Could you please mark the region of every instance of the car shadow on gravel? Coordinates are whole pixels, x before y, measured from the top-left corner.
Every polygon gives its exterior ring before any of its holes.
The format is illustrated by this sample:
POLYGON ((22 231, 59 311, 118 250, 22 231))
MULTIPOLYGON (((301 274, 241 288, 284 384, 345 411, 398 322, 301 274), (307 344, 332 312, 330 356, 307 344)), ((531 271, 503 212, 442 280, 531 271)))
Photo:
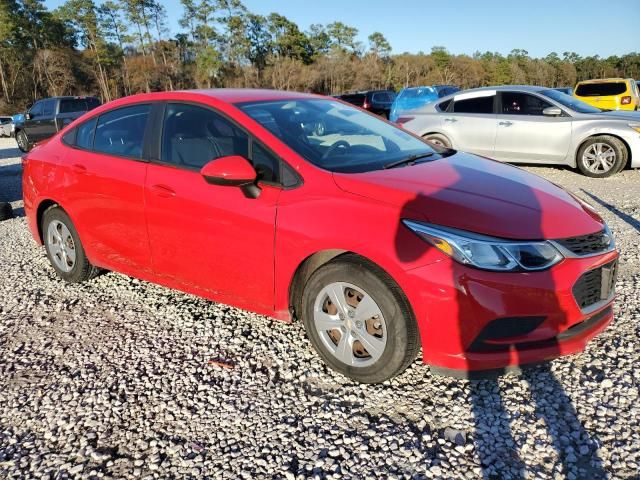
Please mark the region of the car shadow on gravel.
POLYGON ((640 232, 640 220, 639 220, 615 207, 594 194, 591 193, 583 189, 580 190, 593 200, 608 210, 612 213, 616 215, 637 231, 640 232))
MULTIPOLYGON (((543 270, 532 273, 530 283, 515 286, 501 280, 498 272, 490 275, 473 275, 473 269, 451 261, 451 279, 447 281, 433 280, 434 292, 424 296, 439 324, 429 331, 429 319, 422 319, 427 337, 431 331, 435 337, 424 349, 440 350, 439 361, 445 363, 461 357, 459 352, 463 350, 465 366, 457 366, 452 370, 437 368, 432 370, 469 379, 468 388, 475 427, 472 437, 480 460, 483 479, 526 479, 543 469, 546 475, 553 475, 559 470, 568 478, 608 478, 597 452, 599 443, 580 421, 572 400, 551 370, 549 362, 533 368, 523 366, 531 362, 531 348, 540 349, 545 358, 555 358, 562 353, 556 337, 538 339, 534 344, 523 339, 530 332, 547 325, 555 329, 569 322, 555 290, 554 270, 543 270), (525 464, 518 454, 532 432, 513 432, 510 425, 520 423, 522 415, 533 415, 531 422, 543 422, 557 459, 556 465, 525 464), (534 404, 534 414, 528 413, 526 408, 520 408, 512 415, 504 404, 507 394, 512 401, 514 395, 501 389, 497 376, 512 371, 522 370, 522 378, 528 386, 529 395, 520 399, 534 404), (486 318, 493 309, 503 315, 520 314, 518 318, 486 318), (482 296, 495 288, 495 293, 492 301, 482 296), (491 305, 485 309, 479 298, 485 298, 491 305), (487 367, 487 358, 491 363, 491 372, 479 372, 487 367), (485 321, 477 321, 484 314, 485 321)), ((454 215, 473 215, 475 207, 482 213, 492 201, 478 195, 468 194, 470 200, 484 205, 469 204, 461 213, 457 193, 477 191, 477 184, 492 185, 495 180, 488 171, 486 177, 476 171, 470 176, 465 174, 464 167, 451 162, 447 164, 451 171, 441 173, 451 179, 447 188, 422 192, 403 206, 400 219, 420 220, 431 216, 428 209, 451 210, 452 225, 465 224, 455 220, 454 215)), ((523 227, 531 239, 549 238, 545 230, 551 231, 558 219, 543 217, 549 207, 543 207, 544 199, 537 198, 540 192, 529 186, 528 175, 514 174, 522 184, 508 185, 519 204, 527 207, 517 211, 526 216, 523 227)), ((419 259, 429 246, 425 240, 425 250, 408 252, 402 249, 406 228, 399 220, 396 255, 401 263, 419 259)), ((496 216, 495 222, 510 221, 496 216)))

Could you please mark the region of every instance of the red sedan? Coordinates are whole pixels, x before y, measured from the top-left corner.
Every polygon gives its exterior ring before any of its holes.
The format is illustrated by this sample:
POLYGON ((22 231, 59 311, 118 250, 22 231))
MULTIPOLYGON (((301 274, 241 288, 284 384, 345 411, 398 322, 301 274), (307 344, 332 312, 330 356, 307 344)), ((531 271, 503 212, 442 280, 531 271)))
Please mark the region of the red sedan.
POLYGON ((438 372, 472 377, 504 371, 579 351, 611 321, 617 258, 613 238, 604 222, 590 206, 559 187, 518 168, 430 144, 374 116, 332 98, 287 92, 251 90, 209 90, 145 94, 120 99, 91 111, 25 156, 23 182, 25 206, 32 234, 45 248, 54 270, 67 282, 87 281, 101 269, 109 269, 287 321, 300 318, 316 351, 330 367, 360 382, 381 382, 402 372, 422 350, 422 360, 438 372))

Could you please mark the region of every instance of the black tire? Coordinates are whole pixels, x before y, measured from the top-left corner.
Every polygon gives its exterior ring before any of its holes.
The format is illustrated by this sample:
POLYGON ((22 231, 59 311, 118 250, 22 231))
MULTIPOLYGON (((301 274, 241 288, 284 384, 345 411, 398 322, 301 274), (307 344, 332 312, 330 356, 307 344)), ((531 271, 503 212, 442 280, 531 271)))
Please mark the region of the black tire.
POLYGON ((623 170, 628 160, 628 151, 626 146, 622 141, 615 137, 608 135, 598 135, 590 138, 582 144, 578 151, 576 158, 577 165, 582 174, 589 177, 596 178, 605 178, 615 174, 623 170), (600 172, 590 169, 584 154, 595 144, 602 144, 611 148, 615 154, 615 159, 612 165, 608 170, 604 170, 600 172))
POLYGON ((31 150, 32 146, 25 131, 21 130, 16 133, 16 141, 18 145, 18 147, 23 153, 27 153, 31 150))
POLYGON ((99 269, 90 264, 87 258, 77 232, 68 215, 60 207, 54 206, 44 212, 42 222, 42 227, 43 239, 48 258, 52 266, 56 272, 61 278, 70 283, 80 283, 92 279, 99 273, 99 269), (49 227, 52 222, 60 222, 67 228, 70 233, 73 240, 73 249, 75 252, 75 261, 70 271, 64 271, 55 263, 48 239, 48 231, 49 227))
POLYGON ((327 365, 334 370, 360 383, 380 383, 402 373, 415 359, 420 349, 420 343, 417 325, 409 303, 397 284, 382 270, 359 256, 348 254, 336 258, 313 273, 305 286, 302 298, 302 318, 308 337, 316 350, 327 365), (380 309, 386 326, 386 344, 381 355, 373 364, 365 366, 352 366, 339 360, 323 342, 314 324, 314 306, 323 289, 334 282, 345 282, 362 289, 373 299, 380 309))
POLYGON ((9 202, 0 202, 0 221, 2 221, 13 218, 14 216, 12 208, 9 202))
POLYGON ((425 140, 438 146, 446 147, 447 148, 451 148, 451 143, 449 139, 445 136, 440 134, 433 133, 431 134, 427 134, 423 136, 425 140))

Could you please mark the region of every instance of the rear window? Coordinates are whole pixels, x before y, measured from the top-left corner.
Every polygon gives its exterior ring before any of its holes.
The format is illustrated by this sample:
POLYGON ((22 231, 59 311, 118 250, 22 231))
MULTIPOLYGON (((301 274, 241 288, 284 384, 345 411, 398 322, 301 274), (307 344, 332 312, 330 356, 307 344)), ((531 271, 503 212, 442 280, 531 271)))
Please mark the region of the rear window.
POLYGON ((96 98, 88 97, 90 98, 64 99, 60 100, 60 106, 59 113, 84 112, 91 110, 101 104, 96 98))
POLYGON ((576 95, 589 97, 590 96, 608 96, 619 95, 625 93, 627 89, 627 86, 625 82, 603 82, 601 83, 587 83, 579 84, 576 89, 576 95))
POLYGON ((348 95, 343 95, 339 97, 340 99, 344 101, 358 106, 362 106, 364 103, 365 99, 365 95, 363 94, 346 94, 348 95))
POLYGON ((376 102, 387 103, 392 103, 395 97, 395 95, 394 95, 389 92, 377 92, 379 93, 374 93, 372 96, 372 101, 376 102))

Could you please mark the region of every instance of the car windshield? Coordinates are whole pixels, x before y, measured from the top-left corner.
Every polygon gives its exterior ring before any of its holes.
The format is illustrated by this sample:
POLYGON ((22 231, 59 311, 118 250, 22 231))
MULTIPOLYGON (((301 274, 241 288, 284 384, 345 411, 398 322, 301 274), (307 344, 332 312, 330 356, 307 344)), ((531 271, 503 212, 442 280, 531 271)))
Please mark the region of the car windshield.
POLYGON ((306 99, 302 100, 268 101, 244 103, 236 105, 299 154, 312 163, 328 171, 347 173, 356 173, 382 169, 387 165, 417 156, 438 153, 415 161, 432 160, 448 154, 449 150, 436 150, 423 141, 371 115, 337 101, 321 99, 306 99))
POLYGON ((578 113, 599 113, 603 110, 592 106, 574 97, 553 89, 549 89, 538 92, 541 94, 556 101, 566 107, 578 113))

